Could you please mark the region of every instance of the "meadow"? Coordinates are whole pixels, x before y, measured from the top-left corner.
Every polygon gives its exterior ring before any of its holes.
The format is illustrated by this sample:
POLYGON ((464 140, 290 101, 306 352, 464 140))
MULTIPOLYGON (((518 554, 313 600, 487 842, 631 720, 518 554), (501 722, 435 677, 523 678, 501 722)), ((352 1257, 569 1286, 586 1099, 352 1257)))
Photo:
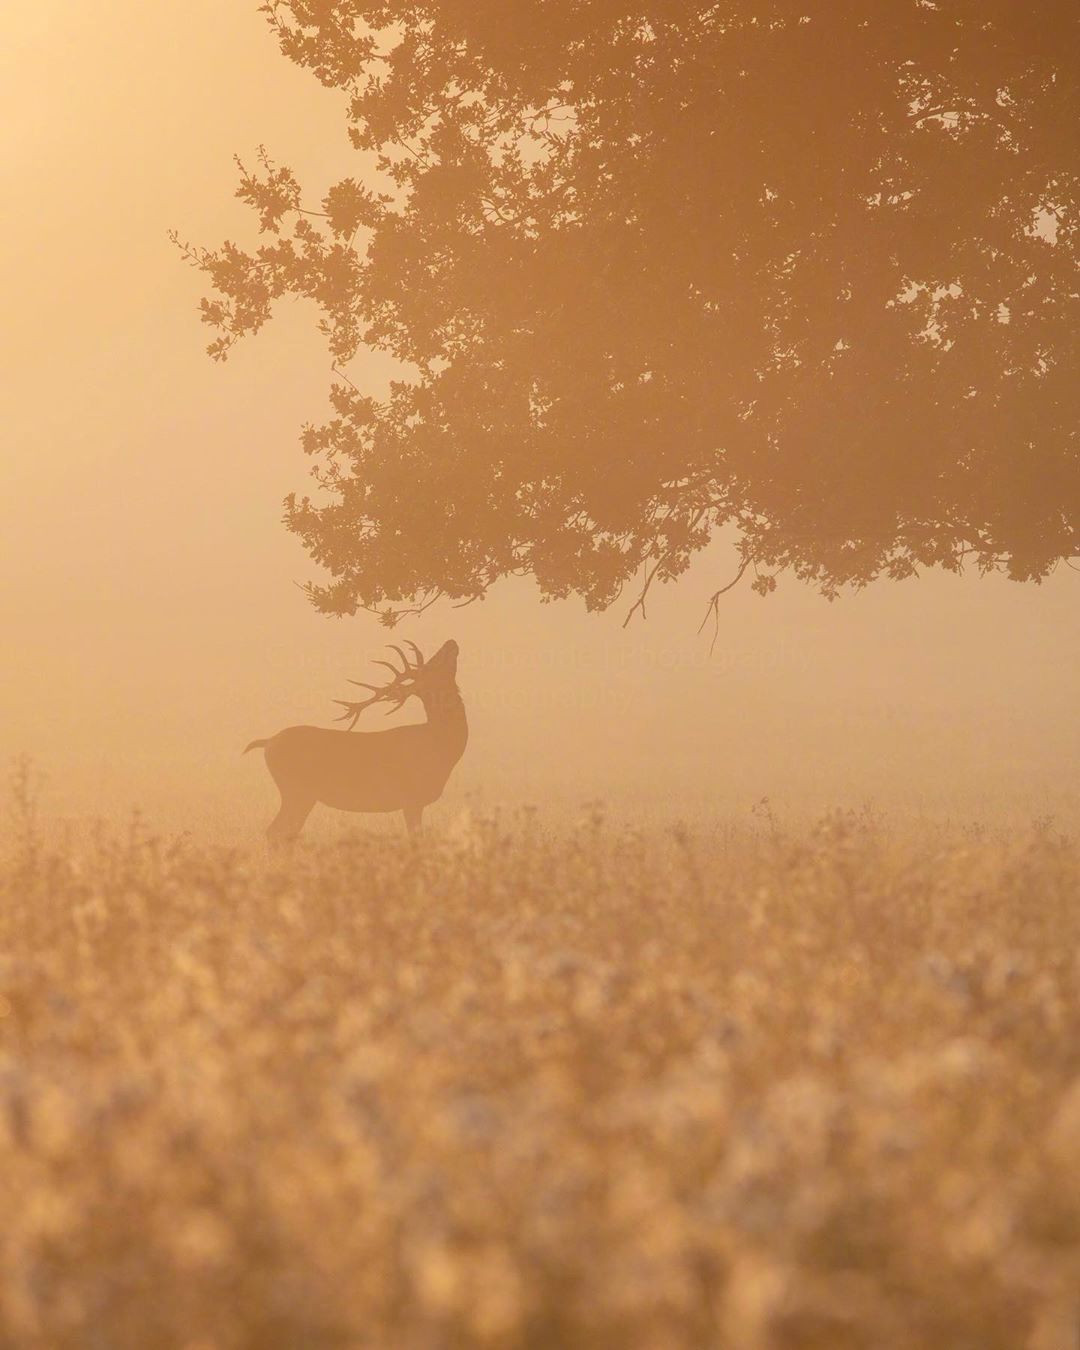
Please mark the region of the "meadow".
POLYGON ((609 822, 599 807, 553 825, 536 812, 474 814, 415 842, 363 830, 274 859, 260 851, 157 836, 139 821, 66 842, 41 827, 24 780, 5 825, 0 894, 0 1345, 22 1350, 294 1350, 305 1348, 579 1347, 583 1350, 871 1350, 1077 1350, 1080 1298, 1080 848, 1049 820, 1008 828, 907 826, 862 810, 787 826, 764 803, 753 816, 690 826, 609 822))

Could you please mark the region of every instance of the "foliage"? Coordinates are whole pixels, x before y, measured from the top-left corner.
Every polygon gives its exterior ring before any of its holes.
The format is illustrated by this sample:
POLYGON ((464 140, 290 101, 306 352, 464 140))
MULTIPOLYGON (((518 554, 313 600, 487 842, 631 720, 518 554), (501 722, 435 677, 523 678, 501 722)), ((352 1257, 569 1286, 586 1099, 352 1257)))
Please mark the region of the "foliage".
POLYGON ((341 375, 333 387, 333 420, 304 434, 324 495, 289 499, 287 522, 333 579, 313 596, 329 612, 446 595, 472 599, 507 572, 532 573, 547 597, 579 592, 591 607, 608 606, 635 575, 647 586, 676 576, 721 526, 739 527, 742 559, 764 592, 785 567, 828 593, 930 565, 1004 567, 1014 579, 1037 579, 1080 550, 1080 372, 1077 367, 1080 14, 1075 5, 1021 6, 1010 0, 761 0, 633 6, 614 0, 395 0, 272 0, 264 8, 286 56, 344 95, 352 144, 377 157, 378 179, 347 177, 305 211, 294 176, 265 157, 240 188, 273 238, 255 250, 186 248, 216 293, 203 304, 217 358, 264 324, 283 295, 313 299, 336 368, 367 347, 393 354, 409 371, 384 400, 363 396, 341 375))
POLYGON ((365 835, 276 865, 131 832, 61 849, 44 839, 0 869, 0 1284, 0 1343, 30 1350, 470 1346, 619 1350, 834 1347, 1062 1350, 1073 1343, 1080 1277, 1080 1011, 1075 996, 1080 930, 1078 850, 1046 825, 999 839, 957 830, 906 837, 875 818, 833 814, 808 831, 789 832, 766 804, 760 832, 612 829, 596 813, 575 829, 550 834, 533 819, 466 821, 420 848, 365 835))

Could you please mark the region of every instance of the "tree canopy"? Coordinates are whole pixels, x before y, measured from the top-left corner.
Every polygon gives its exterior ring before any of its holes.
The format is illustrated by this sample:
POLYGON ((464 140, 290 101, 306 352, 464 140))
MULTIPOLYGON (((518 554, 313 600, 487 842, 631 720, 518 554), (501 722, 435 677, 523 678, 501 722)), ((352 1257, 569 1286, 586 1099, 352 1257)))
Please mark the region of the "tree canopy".
POLYGON ((764 593, 786 569, 827 593, 931 566, 1001 568, 1017 580, 1037 579, 1080 552, 1078 185, 1080 181, 1080 8, 1071 0, 1024 6, 1013 0, 640 0, 273 0, 263 8, 285 56, 343 94, 350 139, 378 169, 347 175, 314 200, 264 150, 237 190, 256 212, 263 242, 183 249, 213 287, 201 310, 220 359, 289 295, 314 300, 334 367, 331 420, 303 432, 318 489, 286 502, 287 522, 330 576, 311 596, 327 613, 376 609, 389 621, 440 596, 469 601, 507 573, 531 573, 546 598, 578 593, 595 609, 679 575, 719 528, 737 527, 742 574, 764 593), (384 399, 356 388, 345 371, 364 347, 391 353, 406 371, 384 399))

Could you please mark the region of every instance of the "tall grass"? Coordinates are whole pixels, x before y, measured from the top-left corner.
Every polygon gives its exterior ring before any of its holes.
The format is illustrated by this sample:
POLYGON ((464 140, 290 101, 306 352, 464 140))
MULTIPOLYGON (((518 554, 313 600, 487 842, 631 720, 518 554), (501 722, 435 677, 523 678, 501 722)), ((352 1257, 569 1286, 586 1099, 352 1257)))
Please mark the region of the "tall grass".
POLYGON ((365 834, 279 859, 154 837, 140 822, 65 846, 43 839, 24 776, 0 874, 0 1345, 48 1350, 297 1350, 301 1347, 580 1347, 585 1350, 900 1348, 1076 1350, 1080 1287, 1080 850, 1048 822, 1000 837, 963 829, 901 831, 870 813, 832 813, 809 828, 787 829, 764 803, 751 827, 610 826, 599 809, 552 831, 534 814, 472 819, 420 844, 365 834))

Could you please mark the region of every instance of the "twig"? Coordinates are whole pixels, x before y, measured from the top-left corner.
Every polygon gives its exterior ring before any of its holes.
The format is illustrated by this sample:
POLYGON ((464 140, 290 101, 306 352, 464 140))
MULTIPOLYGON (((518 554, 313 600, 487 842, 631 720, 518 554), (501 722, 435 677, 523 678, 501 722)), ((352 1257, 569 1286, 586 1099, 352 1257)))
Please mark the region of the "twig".
MULTIPOLYGON (((652 569, 647 573, 644 585, 636 601, 627 614, 622 626, 624 630, 629 624, 635 612, 640 609, 643 619, 647 618, 645 602, 649 591, 660 570, 671 555, 673 550, 669 547, 661 552, 652 569)), ((696 530, 707 513, 708 507, 703 507, 697 511, 689 523, 689 530, 691 534, 696 530)), ((660 507, 657 503, 650 515, 650 521, 655 520, 660 507)), ((669 509, 664 521, 669 521, 674 513, 669 509)))
POLYGON ((334 362, 331 367, 332 373, 341 377, 358 395, 361 391, 343 370, 334 362))
POLYGON ((647 618, 645 602, 650 588, 657 574, 667 555, 663 554, 657 560, 652 569, 648 571, 641 591, 637 599, 626 615, 622 626, 624 630, 631 621, 636 611, 640 609, 643 619, 647 618))
POLYGON ((714 593, 710 600, 706 613, 698 630, 699 635, 703 630, 712 614, 714 621, 714 632, 710 647, 710 657, 713 653, 719 633, 719 602, 722 596, 737 586, 751 565, 752 559, 745 558, 735 578, 729 583, 714 593))

